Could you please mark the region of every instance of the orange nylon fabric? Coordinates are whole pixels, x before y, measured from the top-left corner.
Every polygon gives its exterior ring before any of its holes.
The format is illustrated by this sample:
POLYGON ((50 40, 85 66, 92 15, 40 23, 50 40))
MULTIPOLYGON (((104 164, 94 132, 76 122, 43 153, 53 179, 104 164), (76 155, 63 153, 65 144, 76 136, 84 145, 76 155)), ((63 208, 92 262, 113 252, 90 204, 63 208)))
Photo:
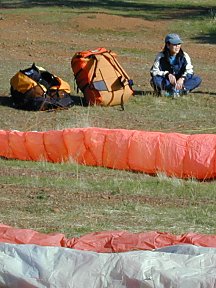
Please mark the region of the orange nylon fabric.
POLYGON ((28 229, 20 229, 0 224, 0 242, 19 244, 34 244, 44 246, 55 246, 71 248, 79 250, 93 251, 102 253, 121 252, 136 250, 151 250, 173 245, 182 244, 191 244, 204 247, 212 247, 216 248, 216 235, 210 235, 194 233, 188 233, 180 235, 174 235, 169 233, 153 231, 142 233, 132 233, 124 231, 105 231, 92 233, 76 238, 77 237, 67 239, 64 234, 59 233, 51 234, 44 234, 28 229))
POLYGON ((93 128, 72 128, 74 129, 55 130, 43 132, 30 132, 8 131, 0 130, 0 156, 13 159, 26 160, 58 162, 67 161, 71 160, 81 164, 93 166, 102 166, 110 168, 137 171, 152 174, 163 172, 169 176, 173 176, 181 178, 188 178, 207 179, 216 177, 216 135, 212 134, 206 134, 188 135, 176 133, 167 133, 117 129, 93 128))
POLYGON ((125 71, 118 62, 116 58, 116 54, 104 48, 99 48, 95 50, 90 50, 78 52, 72 57, 71 63, 71 67, 73 71, 78 87, 84 94, 85 98, 88 104, 95 105, 110 106, 119 105, 127 102, 132 95, 133 97, 133 91, 128 82, 130 78, 125 71))

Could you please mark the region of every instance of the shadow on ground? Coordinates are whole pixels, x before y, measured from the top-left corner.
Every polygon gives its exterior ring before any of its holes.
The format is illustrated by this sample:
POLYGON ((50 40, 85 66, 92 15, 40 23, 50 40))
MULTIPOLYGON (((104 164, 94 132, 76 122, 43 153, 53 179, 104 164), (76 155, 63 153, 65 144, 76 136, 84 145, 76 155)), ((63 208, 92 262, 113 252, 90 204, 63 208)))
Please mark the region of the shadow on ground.
MULTIPOLYGON (((12 97, 9 95, 7 96, 0 96, 0 106, 5 106, 10 107, 16 109, 17 109, 15 105, 14 104, 12 97)), ((83 97, 72 95, 71 94, 71 98, 73 101, 73 105, 77 106, 81 106, 86 107, 88 106, 85 101, 83 97)))
MULTIPOLYGON (((74 0, 63 0, 65 1, 57 0, 44 1, 26 0, 21 0, 17 1, 13 0, 3 0, 0 4, 0 8, 32 8, 37 6, 48 7, 52 7, 52 6, 73 8, 84 9, 94 8, 99 9, 105 9, 115 11, 120 15, 125 16, 125 11, 128 17, 136 17, 143 18, 147 20, 155 20, 184 19, 188 20, 189 19, 197 20, 202 17, 206 17, 210 20, 215 20, 216 6, 212 6, 192 5, 188 2, 188 4, 182 4, 174 3, 170 2, 169 4, 153 3, 155 4, 146 3, 142 3, 134 1, 124 1, 106 0, 102 1, 100 0, 88 1, 82 0, 78 1, 74 0)), ((200 42, 212 44, 216 44, 216 31, 214 30, 207 34, 198 36, 194 39, 200 42)), ((87 10, 83 10, 82 13, 87 13, 87 10)))
POLYGON ((191 93, 198 94, 203 94, 211 96, 216 96, 216 92, 212 92, 202 91, 196 90, 198 91, 194 91, 191 93))
POLYGON ((14 107, 12 99, 10 96, 0 96, 0 105, 3 106, 14 107))
MULTIPOLYGON (((135 90, 134 92, 134 96, 147 96, 149 95, 156 96, 153 90, 135 90)), ((205 91, 198 90, 190 92, 193 94, 200 94, 212 96, 216 96, 216 92, 211 92, 205 91)))
POLYGON ((73 101, 75 106, 80 106, 87 107, 88 106, 86 102, 85 101, 84 97, 83 97, 72 95, 71 97, 73 101))
MULTIPOLYGON (((11 96, 10 95, 8 96, 0 96, 0 106, 5 106, 17 109, 16 108, 14 104, 11 96)), ((73 100, 73 104, 76 106, 88 107, 88 105, 85 101, 84 97, 82 97, 75 95, 71 95, 71 99, 73 100)), ((135 90, 134 92, 134 96, 139 97, 153 95, 151 96, 155 96, 154 92, 151 90, 135 90)), ((197 90, 190 93, 196 94, 200 94, 212 96, 216 96, 216 92, 210 92, 197 90)))
POLYGON ((140 96, 153 95, 154 93, 154 91, 152 90, 144 90, 146 91, 142 90, 134 90, 134 96, 140 96))
POLYGON ((216 44, 216 30, 212 30, 214 31, 210 31, 208 34, 204 34, 193 38, 195 40, 198 42, 199 42, 207 44, 216 44))
POLYGON ((210 11, 214 11, 216 7, 214 6, 204 6, 198 5, 194 6, 190 4, 182 4, 180 5, 175 3, 165 4, 157 3, 159 4, 142 3, 134 1, 123 1, 107 0, 103 1, 99 0, 89 1, 64 0, 64 1, 59 0, 45 1, 23 0, 17 1, 5 0, 0 3, 0 8, 32 8, 38 6, 49 7, 53 6, 75 8, 102 8, 112 10, 116 10, 119 14, 122 10, 123 6, 125 11, 131 12, 132 17, 143 17, 150 20, 163 19, 185 19, 197 17, 205 15, 209 15, 210 11), (147 13, 144 12, 147 11, 147 13))

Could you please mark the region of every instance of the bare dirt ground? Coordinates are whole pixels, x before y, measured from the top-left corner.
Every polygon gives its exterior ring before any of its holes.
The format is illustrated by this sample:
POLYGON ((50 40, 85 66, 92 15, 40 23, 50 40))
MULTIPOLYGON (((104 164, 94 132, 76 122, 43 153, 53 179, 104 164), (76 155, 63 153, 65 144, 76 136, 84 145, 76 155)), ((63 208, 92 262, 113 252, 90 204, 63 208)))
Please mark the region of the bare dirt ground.
MULTIPOLYGON (((13 76, 17 69, 25 67, 29 63, 35 62, 52 68, 57 65, 54 70, 62 74, 63 67, 68 69, 64 74, 70 82, 73 73, 70 70, 70 61, 72 56, 78 51, 100 47, 105 47, 112 50, 118 54, 125 67, 137 85, 142 86, 144 90, 149 90, 149 72, 153 59, 156 54, 163 46, 164 37, 170 30, 171 20, 164 20, 150 21, 143 19, 133 18, 97 13, 92 14, 88 13, 76 14, 66 19, 62 18, 60 24, 53 19, 46 22, 46 12, 38 14, 33 11, 31 15, 25 14, 9 14, 1 18, 0 22, 1 36, 1 40, 0 44, 1 50, 0 60, 9 63, 13 61, 14 68, 9 68, 8 77, 13 76), (133 56, 133 53, 126 53, 131 50, 140 51, 140 55, 133 56), (141 51, 146 51, 143 55, 141 51)), ((196 68, 195 72, 202 73, 203 83, 202 89, 205 91, 215 89, 214 81, 210 81, 209 72, 204 69, 201 72, 200 65, 212 61, 212 55, 215 55, 215 45, 211 45, 192 42, 186 39, 183 49, 191 55, 196 68)), ((7 94, 6 88, 3 94, 7 94)))

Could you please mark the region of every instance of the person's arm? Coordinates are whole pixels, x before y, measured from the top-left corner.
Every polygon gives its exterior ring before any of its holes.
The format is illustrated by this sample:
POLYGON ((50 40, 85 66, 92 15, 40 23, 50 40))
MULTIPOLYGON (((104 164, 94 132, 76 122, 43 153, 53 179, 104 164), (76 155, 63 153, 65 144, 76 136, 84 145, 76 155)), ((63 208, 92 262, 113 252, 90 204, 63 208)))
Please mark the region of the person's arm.
POLYGON ((179 90, 183 88, 184 82, 187 77, 188 74, 193 74, 193 65, 192 65, 190 56, 185 52, 184 51, 184 56, 186 60, 186 64, 185 71, 179 79, 177 80, 176 85, 176 89, 180 89, 179 90))
POLYGON ((185 52, 184 51, 184 56, 186 60, 186 64, 187 62, 186 66, 185 71, 181 77, 184 78, 186 78, 188 74, 192 74, 194 73, 193 71, 193 67, 190 56, 185 52))
POLYGON ((165 56, 164 55, 161 51, 156 57, 152 67, 151 68, 150 72, 151 76, 165 76, 169 74, 169 71, 165 71, 161 70, 160 63, 160 59, 165 56))

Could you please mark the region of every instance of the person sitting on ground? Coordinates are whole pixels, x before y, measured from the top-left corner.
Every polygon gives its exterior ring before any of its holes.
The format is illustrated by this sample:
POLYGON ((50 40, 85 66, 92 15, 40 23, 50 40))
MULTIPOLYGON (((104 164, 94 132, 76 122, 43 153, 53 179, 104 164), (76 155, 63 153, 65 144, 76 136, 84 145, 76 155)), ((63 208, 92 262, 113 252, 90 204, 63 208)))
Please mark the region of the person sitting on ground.
POLYGON ((158 53, 152 66, 150 72, 152 78, 150 82, 151 85, 154 89, 158 96, 162 95, 169 96, 177 97, 180 95, 185 95, 200 85, 202 80, 198 75, 194 75, 193 68, 190 57, 187 53, 182 50, 181 45, 183 42, 178 34, 170 33, 165 38, 165 45, 162 51, 158 53))

